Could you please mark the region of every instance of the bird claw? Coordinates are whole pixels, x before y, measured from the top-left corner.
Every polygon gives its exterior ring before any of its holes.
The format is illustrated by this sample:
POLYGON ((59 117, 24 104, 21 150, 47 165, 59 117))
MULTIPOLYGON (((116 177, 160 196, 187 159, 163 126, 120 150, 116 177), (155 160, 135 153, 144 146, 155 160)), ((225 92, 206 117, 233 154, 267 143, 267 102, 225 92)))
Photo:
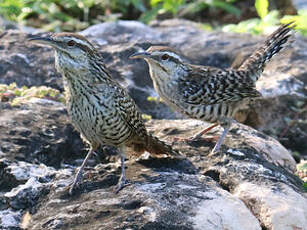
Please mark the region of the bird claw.
POLYGON ((219 152, 219 150, 217 150, 213 149, 209 154, 208 157, 212 156, 219 152))
POLYGON ((75 177, 73 182, 69 187, 69 194, 72 195, 74 190, 79 187, 81 182, 82 182, 83 175, 82 173, 78 173, 75 177))
POLYGON ((131 185, 131 183, 127 180, 124 178, 120 178, 120 179, 114 190, 114 191, 116 194, 120 192, 121 190, 127 186, 131 185))

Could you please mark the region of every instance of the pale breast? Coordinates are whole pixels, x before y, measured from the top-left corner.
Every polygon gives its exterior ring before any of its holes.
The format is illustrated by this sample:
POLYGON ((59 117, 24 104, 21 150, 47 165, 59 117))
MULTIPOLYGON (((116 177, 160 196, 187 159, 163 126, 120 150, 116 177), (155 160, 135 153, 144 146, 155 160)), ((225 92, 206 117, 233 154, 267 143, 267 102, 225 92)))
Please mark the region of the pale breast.
POLYGON ((240 109, 244 107, 248 101, 248 98, 241 101, 236 102, 222 103, 209 105, 199 104, 189 104, 182 100, 173 99, 172 97, 168 97, 164 102, 174 110, 180 113, 184 114, 189 117, 195 119, 203 120, 204 121, 213 123, 222 120, 227 117, 229 118, 233 118, 236 112, 240 109))
POLYGON ((69 113, 71 117, 72 122, 76 128, 89 143, 104 144, 116 146, 120 145, 124 143, 129 139, 132 134, 132 132, 129 127, 118 112, 118 111, 114 106, 111 99, 107 97, 102 93, 90 94, 85 94, 80 95, 76 95, 70 98, 70 102, 68 106, 69 113))

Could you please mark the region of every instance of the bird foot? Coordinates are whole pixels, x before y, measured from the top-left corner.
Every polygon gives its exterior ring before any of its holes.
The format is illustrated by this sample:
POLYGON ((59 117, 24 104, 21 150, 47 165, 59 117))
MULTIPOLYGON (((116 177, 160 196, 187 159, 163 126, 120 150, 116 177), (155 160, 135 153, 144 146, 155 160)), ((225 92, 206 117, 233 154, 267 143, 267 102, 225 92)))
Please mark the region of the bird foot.
POLYGON ((69 194, 72 195, 74 190, 78 187, 79 187, 79 186, 81 182, 83 177, 83 173, 82 172, 78 172, 75 177, 73 182, 69 187, 69 194))
POLYGON ((218 150, 213 149, 209 154, 210 155, 206 155, 209 157, 214 155, 220 151, 218 150))
POLYGON ((127 181, 125 177, 121 177, 119 181, 114 190, 114 191, 116 194, 120 192, 121 190, 127 186, 131 185, 131 184, 128 180, 127 181))

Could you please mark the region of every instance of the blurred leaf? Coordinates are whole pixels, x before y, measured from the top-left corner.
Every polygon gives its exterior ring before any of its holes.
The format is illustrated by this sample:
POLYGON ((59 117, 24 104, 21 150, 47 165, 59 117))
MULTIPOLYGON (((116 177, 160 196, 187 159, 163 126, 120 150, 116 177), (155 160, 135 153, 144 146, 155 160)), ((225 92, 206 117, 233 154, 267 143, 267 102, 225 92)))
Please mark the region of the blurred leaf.
POLYGON ((150 0, 150 5, 152 6, 156 6, 160 3, 164 1, 162 0, 150 0))
POLYGON ((196 0, 198 1, 193 1, 189 3, 185 4, 185 5, 182 9, 179 15, 183 15, 196 13, 209 7, 218 8, 220 8, 228 12, 237 16, 240 16, 241 12, 238 8, 234 6, 230 3, 220 0, 196 0))
POLYGON ((297 170, 300 171, 306 171, 307 173, 307 163, 302 163, 297 165, 297 170))
POLYGON ((237 16, 240 16, 241 12, 238 8, 234 6, 229 3, 219 0, 213 0, 212 3, 213 6, 223 9, 228 12, 237 16))
POLYGON ((260 23, 260 19, 256 18, 252 19, 251 19, 244 21, 243 21, 236 25, 234 24, 227 25, 222 28, 223 31, 226 32, 246 33, 258 34, 259 32, 257 29, 257 27, 260 23))
POLYGON ((154 101, 156 102, 160 99, 157 97, 148 96, 147 99, 147 101, 154 101))
POLYGON ((185 4, 185 0, 151 0, 150 3, 152 7, 156 7, 160 5, 160 9, 163 9, 165 11, 170 12, 174 15, 176 15, 180 8, 185 4))
POLYGON ((141 12, 145 12, 147 10, 145 6, 145 5, 142 0, 131 0, 131 2, 135 8, 141 11, 141 12))
POLYGON ((298 13, 298 15, 288 15, 284 16, 281 20, 281 23, 286 24, 291 22, 295 22, 295 29, 299 30, 303 35, 307 35, 307 10, 299 10, 298 13))
POLYGON ((183 16, 189 14, 193 14, 205 9, 209 7, 210 6, 203 1, 196 1, 194 2, 193 2, 186 4, 184 8, 180 11, 179 15, 183 16))
POLYGON ((21 0, 3 0, 1 1, 0 2, 0 14, 4 16, 10 20, 14 20, 15 21, 17 17, 21 12, 21 10, 23 6, 23 1, 21 0))
POLYGON ((205 24, 202 24, 201 28, 205 30, 206 31, 213 31, 213 29, 211 25, 207 23, 203 23, 205 24))
POLYGON ((17 96, 21 96, 22 93, 21 92, 19 89, 15 89, 14 92, 15 95, 17 96))
POLYGON ((152 116, 147 114, 143 114, 141 115, 143 120, 151 120, 152 118, 152 116))
POLYGON ((156 7, 148 11, 141 15, 140 20, 141 21, 147 24, 148 23, 156 17, 158 13, 161 8, 160 6, 156 6, 156 7))
POLYGON ((269 1, 267 0, 256 0, 255 3, 255 7, 260 18, 264 18, 268 13, 268 11, 269 1))
POLYGON ((46 31, 54 31, 59 32, 60 30, 59 28, 62 24, 62 22, 58 20, 54 20, 56 21, 53 21, 53 23, 50 23, 43 26, 42 29, 46 31))
POLYGON ((278 27, 279 23, 279 15, 278 11, 270 11, 263 19, 257 18, 255 18, 243 21, 237 24, 237 25, 233 24, 227 25, 223 27, 222 28, 223 31, 228 32, 246 33, 259 34, 269 34, 278 27))
MULTIPOLYGON (((104 21, 114 21, 120 19, 137 19, 147 23, 156 18, 158 14, 168 12, 174 17, 184 17, 188 15, 192 17, 197 14, 201 17, 204 17, 200 13, 205 10, 220 9, 229 13, 239 16, 242 12, 233 4, 239 0, 141 0, 0 0, 0 15, 10 20, 16 21, 25 25, 43 28, 44 30, 57 32, 62 31, 72 31, 81 30, 90 25, 104 21)), ((247 20, 234 25, 227 25, 222 27, 223 31, 240 32, 246 32, 255 34, 271 32, 279 23, 286 23, 292 21, 296 21, 296 27, 302 34, 307 35, 307 10, 299 10, 298 15, 284 16, 280 21, 278 11, 274 11, 268 12, 269 0, 255 0, 255 7, 260 18, 247 20)), ((210 30, 210 26, 205 27, 210 30)))
POLYGON ((16 88, 17 86, 16 82, 14 82, 8 85, 8 89, 12 90, 16 88))

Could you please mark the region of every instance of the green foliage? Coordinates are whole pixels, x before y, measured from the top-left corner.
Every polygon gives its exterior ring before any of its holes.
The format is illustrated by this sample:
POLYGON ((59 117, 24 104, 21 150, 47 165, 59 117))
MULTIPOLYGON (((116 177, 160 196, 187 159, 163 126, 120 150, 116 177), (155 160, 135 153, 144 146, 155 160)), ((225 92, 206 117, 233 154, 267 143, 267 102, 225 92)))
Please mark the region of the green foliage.
POLYGON ((185 5, 185 0, 150 0, 150 2, 151 6, 155 8, 155 7, 159 7, 162 11, 166 11, 170 12, 174 15, 176 15, 180 8, 184 5, 185 5))
POLYGON ((128 13, 130 5, 141 12, 147 11, 145 5, 146 0, 61 0, 0 0, 0 14, 6 18, 17 22, 36 27, 41 27, 45 30, 56 31, 64 30, 68 31, 72 31, 84 29, 90 25, 101 21, 112 20, 116 19, 124 14, 128 13))
POLYGON ((0 0, 0 14, 5 16, 10 20, 11 20, 15 21, 17 18, 17 16, 21 14, 23 5, 23 1, 21 0, 0 0))
POLYGON ((288 15, 284 16, 281 20, 281 23, 286 24, 291 22, 295 22, 295 29, 296 29, 302 33, 303 35, 307 36, 307 10, 299 10, 297 15, 288 15))
MULTIPOLYGON (((205 12, 219 9, 227 13, 237 16, 241 16, 241 10, 234 5, 238 0, 0 0, 0 14, 6 18, 29 26, 39 27, 46 31, 76 31, 84 29, 90 25, 105 21, 112 21, 120 19, 128 19, 139 20, 143 22, 148 23, 159 16, 164 14, 168 17, 184 17, 193 18, 194 15, 199 15, 204 19, 206 16, 205 12)), ((255 5, 259 18, 255 18, 244 21, 237 24, 232 24, 222 27, 222 31, 259 34, 271 32, 275 27, 281 23, 296 22, 296 29, 307 36, 307 10, 300 10, 297 15, 285 16, 281 19, 277 11, 268 12, 269 0, 255 0, 255 5)), ((212 30, 211 25, 207 24, 203 27, 208 30, 212 30)))
POLYGON ((261 19, 262 18, 255 18, 243 21, 237 24, 230 24, 223 27, 222 30, 225 32, 247 33, 258 34, 266 33, 270 33, 274 28, 280 24, 279 15, 278 11, 271 11, 265 16, 261 19))
POLYGON ((152 116, 147 114, 143 114, 141 115, 143 120, 151 120, 152 118, 152 116))
POLYGON ((232 5, 237 0, 197 0, 193 1, 183 0, 150 0, 150 5, 151 9, 143 14, 140 19, 142 21, 147 23, 155 18, 159 14, 170 12, 174 17, 181 16, 190 14, 194 14, 208 8, 218 8, 235 15, 238 16, 242 13, 238 8, 232 5))
POLYGON ((255 7, 260 18, 264 18, 268 13, 268 8, 269 4, 268 0, 255 0, 255 7))
POLYGON ((280 23, 285 24, 292 22, 295 22, 295 29, 299 31, 302 35, 307 35, 307 10, 299 10, 297 15, 287 15, 281 18, 280 17, 278 11, 274 10, 275 11, 268 11, 269 1, 267 0, 255 0, 255 5, 259 18, 255 18, 243 21, 237 24, 230 24, 223 27, 222 28, 223 31, 228 32, 246 33, 259 34, 265 33, 268 34, 272 32, 280 23))
POLYGON ((34 86, 29 88, 25 86, 19 88, 16 83, 11 83, 10 85, 2 84, 0 84, 0 102, 6 102, 4 101, 10 102, 11 105, 15 106, 27 101, 28 100, 34 97, 35 98, 42 98, 56 101, 61 102, 65 102, 65 99, 63 95, 57 90, 49 87, 43 86, 34 86))
POLYGON ((40 27, 44 30, 51 31, 62 31, 60 30, 71 31, 80 30, 85 28, 92 24, 95 24, 104 21, 116 20, 120 18, 125 19, 138 19, 146 23, 154 19, 160 14, 168 13, 173 17, 181 17, 187 14, 193 14, 208 9, 218 8, 235 15, 240 15, 241 11, 232 4, 237 0, 149 0, 61 0, 0 0, 0 14, 6 18, 29 26, 40 27))
POLYGON ((146 23, 147 23, 154 19, 159 14, 169 12, 174 16, 177 15, 178 11, 185 5, 185 0, 150 0, 150 7, 151 9, 143 13, 141 17, 140 16, 140 20, 146 23))

